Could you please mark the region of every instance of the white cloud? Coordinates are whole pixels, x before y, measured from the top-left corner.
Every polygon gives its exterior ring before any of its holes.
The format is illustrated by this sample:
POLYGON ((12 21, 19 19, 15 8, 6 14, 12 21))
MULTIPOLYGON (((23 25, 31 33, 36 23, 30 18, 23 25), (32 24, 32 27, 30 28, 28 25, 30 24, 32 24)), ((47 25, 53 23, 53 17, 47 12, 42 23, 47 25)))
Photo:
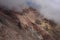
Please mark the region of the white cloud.
POLYGON ((14 9, 14 7, 16 11, 18 11, 23 7, 28 7, 26 3, 28 1, 26 0, 0 0, 0 7, 1 5, 9 9, 14 9))

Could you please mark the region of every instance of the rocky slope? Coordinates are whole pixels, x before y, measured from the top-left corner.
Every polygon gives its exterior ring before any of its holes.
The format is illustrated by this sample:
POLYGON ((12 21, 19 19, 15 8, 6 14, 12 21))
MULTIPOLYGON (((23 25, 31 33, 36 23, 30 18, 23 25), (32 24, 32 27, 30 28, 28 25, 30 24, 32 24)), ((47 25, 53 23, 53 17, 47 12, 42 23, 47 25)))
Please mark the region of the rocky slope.
POLYGON ((37 10, 30 7, 28 8, 23 9, 23 11, 21 12, 16 12, 9 10, 3 9, 5 8, 0 8, 0 40, 60 40, 60 27, 58 26, 57 25, 54 21, 50 20, 47 19, 42 16, 37 10))

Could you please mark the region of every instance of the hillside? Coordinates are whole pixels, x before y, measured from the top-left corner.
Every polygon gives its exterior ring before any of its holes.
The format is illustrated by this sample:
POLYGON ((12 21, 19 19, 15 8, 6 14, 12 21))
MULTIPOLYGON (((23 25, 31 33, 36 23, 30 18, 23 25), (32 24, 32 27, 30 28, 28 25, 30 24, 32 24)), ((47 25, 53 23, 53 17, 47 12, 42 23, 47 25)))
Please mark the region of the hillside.
POLYGON ((45 17, 44 19, 44 16, 40 14, 37 10, 30 7, 29 8, 21 9, 24 11, 20 12, 16 12, 9 10, 3 9, 5 8, 0 8, 0 40, 60 40, 60 27, 58 26, 57 25, 54 21, 46 19, 45 17))

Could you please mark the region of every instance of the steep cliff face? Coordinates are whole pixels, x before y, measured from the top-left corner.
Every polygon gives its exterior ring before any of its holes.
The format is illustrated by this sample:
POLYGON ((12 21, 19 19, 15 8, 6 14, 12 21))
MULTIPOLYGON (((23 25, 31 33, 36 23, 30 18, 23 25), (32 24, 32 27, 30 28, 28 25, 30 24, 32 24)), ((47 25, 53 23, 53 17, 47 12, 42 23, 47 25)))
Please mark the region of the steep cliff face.
POLYGON ((47 18, 43 18, 45 17, 41 15, 37 10, 30 7, 28 8, 23 9, 23 11, 21 12, 16 12, 9 10, 5 10, 7 9, 0 8, 0 40, 60 40, 60 27, 58 26, 57 25, 54 21, 46 19, 47 18))

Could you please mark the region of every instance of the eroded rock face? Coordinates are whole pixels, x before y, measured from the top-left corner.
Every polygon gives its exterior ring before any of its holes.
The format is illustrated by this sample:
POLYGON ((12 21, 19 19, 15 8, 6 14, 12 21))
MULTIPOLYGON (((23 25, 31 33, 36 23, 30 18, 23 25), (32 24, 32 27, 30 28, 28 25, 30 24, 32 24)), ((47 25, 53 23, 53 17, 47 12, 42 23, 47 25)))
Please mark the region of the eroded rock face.
POLYGON ((8 10, 0 9, 0 40, 60 40, 59 37, 60 39, 60 30, 56 23, 55 23, 52 21, 45 18, 36 10, 30 7, 31 8, 23 9, 22 13, 21 11, 20 13, 9 10, 8 12, 8 10))

